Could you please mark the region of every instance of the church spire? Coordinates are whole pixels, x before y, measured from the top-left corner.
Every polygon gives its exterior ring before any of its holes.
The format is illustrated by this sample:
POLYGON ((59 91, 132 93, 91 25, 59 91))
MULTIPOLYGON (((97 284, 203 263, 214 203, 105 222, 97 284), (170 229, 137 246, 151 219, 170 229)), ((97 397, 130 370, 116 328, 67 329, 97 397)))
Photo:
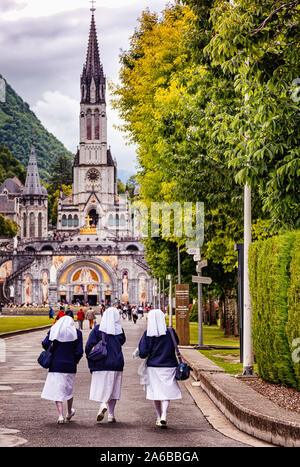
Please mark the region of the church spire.
POLYGON ((83 72, 81 78, 81 103, 105 103, 105 90, 106 82, 103 71, 103 67, 100 60, 99 48, 98 43, 95 19, 94 12, 95 14, 94 0, 92 1, 91 13, 92 11, 90 30, 86 62, 83 68, 83 72))
POLYGON ((31 154, 30 155, 27 171, 27 173, 25 185, 23 192, 24 195, 43 195, 42 190, 38 169, 36 157, 34 144, 32 140, 31 154))

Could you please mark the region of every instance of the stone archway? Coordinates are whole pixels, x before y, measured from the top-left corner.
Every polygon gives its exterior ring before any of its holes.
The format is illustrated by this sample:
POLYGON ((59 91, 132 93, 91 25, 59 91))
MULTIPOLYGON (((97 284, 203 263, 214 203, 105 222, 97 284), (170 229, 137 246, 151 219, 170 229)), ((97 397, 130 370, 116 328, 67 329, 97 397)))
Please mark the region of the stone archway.
POLYGON ((117 296, 117 284, 116 275, 112 268, 106 263, 100 259, 82 258, 75 260, 74 258, 65 262, 58 272, 57 279, 57 286, 58 300, 63 298, 70 303, 79 303, 82 305, 87 303, 93 306, 99 303, 109 300, 110 304, 117 296))

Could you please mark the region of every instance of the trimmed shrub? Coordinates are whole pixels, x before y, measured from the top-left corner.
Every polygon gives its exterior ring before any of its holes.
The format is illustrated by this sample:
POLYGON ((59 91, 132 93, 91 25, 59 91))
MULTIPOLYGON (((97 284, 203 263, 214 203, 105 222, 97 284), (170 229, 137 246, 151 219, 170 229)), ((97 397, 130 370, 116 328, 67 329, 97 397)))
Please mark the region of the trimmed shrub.
POLYGON ((300 363, 299 359, 300 355, 300 282, 300 231, 297 231, 295 241, 291 253, 290 276, 290 284, 288 292, 288 319, 286 327, 286 331, 292 356, 292 360, 294 369, 298 382, 300 381, 300 363))
MULTIPOLYGON (((294 262, 299 262, 299 257, 294 251, 294 245, 298 234, 294 231, 284 235, 270 238, 266 240, 251 244, 249 254, 249 273, 251 297, 253 316, 253 344, 256 355, 259 374, 264 380, 300 389, 300 382, 299 375, 295 370, 291 349, 294 336, 299 332, 296 314, 288 304, 288 294, 292 297, 291 286, 291 268, 294 272, 294 262), (295 257, 292 262, 292 254, 295 257)), ((294 310, 299 309, 300 302, 299 297, 289 299, 294 305, 294 310)))

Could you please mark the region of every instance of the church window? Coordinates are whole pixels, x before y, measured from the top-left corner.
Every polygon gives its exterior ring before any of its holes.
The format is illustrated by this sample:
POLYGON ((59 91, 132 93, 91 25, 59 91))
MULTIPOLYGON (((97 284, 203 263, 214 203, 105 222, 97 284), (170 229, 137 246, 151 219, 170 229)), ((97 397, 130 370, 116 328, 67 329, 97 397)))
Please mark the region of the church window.
POLYGON ((92 139, 92 115, 90 110, 88 110, 87 115, 87 139, 90 140, 92 139))
POLYGON ((69 215, 68 220, 68 227, 72 227, 73 225, 73 220, 71 215, 69 215))
POLYGON ((42 235, 42 215, 43 214, 39 213, 38 218, 38 237, 40 237, 41 239, 42 235))
POLYGON ((122 215, 120 220, 120 224, 121 226, 125 226, 126 222, 125 221, 125 217, 126 216, 122 215))
POLYGON ((74 227, 78 227, 79 225, 79 220, 77 215, 75 215, 74 218, 74 227))
POLYGON ((64 215, 62 219, 62 225, 63 227, 67 226, 67 219, 65 215, 64 215))
POLYGON ((113 216, 111 213, 109 216, 109 221, 108 219, 109 226, 113 226, 114 224, 113 216))
POLYGON ((100 130, 99 115, 99 111, 95 111, 94 119, 95 135, 95 139, 98 140, 100 139, 100 130))
POLYGON ((25 212, 23 215, 23 237, 26 238, 27 236, 27 216, 25 212))
POLYGON ((35 217, 34 213, 30 213, 29 222, 29 236, 30 238, 34 238, 35 236, 35 217))

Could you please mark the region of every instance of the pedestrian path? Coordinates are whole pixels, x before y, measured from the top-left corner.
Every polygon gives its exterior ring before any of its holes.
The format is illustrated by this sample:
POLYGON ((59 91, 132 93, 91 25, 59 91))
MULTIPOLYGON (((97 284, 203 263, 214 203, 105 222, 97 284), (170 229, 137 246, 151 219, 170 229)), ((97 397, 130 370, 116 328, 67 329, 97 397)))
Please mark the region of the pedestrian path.
MULTIPOLYGON (((90 375, 85 356, 81 360, 75 382, 74 407, 77 413, 69 424, 57 425, 57 411, 54 403, 40 398, 47 372, 38 365, 36 360, 41 350, 41 343, 47 331, 38 331, 34 333, 6 338, 6 362, 0 364, 0 446, 23 445, 33 447, 95 446, 102 447, 197 447, 203 446, 230 447, 241 447, 247 445, 230 438, 213 429, 192 398, 184 383, 180 383, 183 399, 171 402, 168 417, 168 430, 162 430, 154 425, 156 418, 152 402, 145 399, 145 392, 139 382, 137 370, 141 360, 133 360, 132 355, 146 327, 146 319, 141 319, 135 324, 131 321, 122 321, 127 340, 123 348, 125 360, 121 401, 117 404, 116 411, 117 424, 108 424, 106 419, 99 424, 95 421, 99 404, 89 400, 90 375)), ((83 335, 84 345, 89 335, 88 322, 84 322, 83 335)))

